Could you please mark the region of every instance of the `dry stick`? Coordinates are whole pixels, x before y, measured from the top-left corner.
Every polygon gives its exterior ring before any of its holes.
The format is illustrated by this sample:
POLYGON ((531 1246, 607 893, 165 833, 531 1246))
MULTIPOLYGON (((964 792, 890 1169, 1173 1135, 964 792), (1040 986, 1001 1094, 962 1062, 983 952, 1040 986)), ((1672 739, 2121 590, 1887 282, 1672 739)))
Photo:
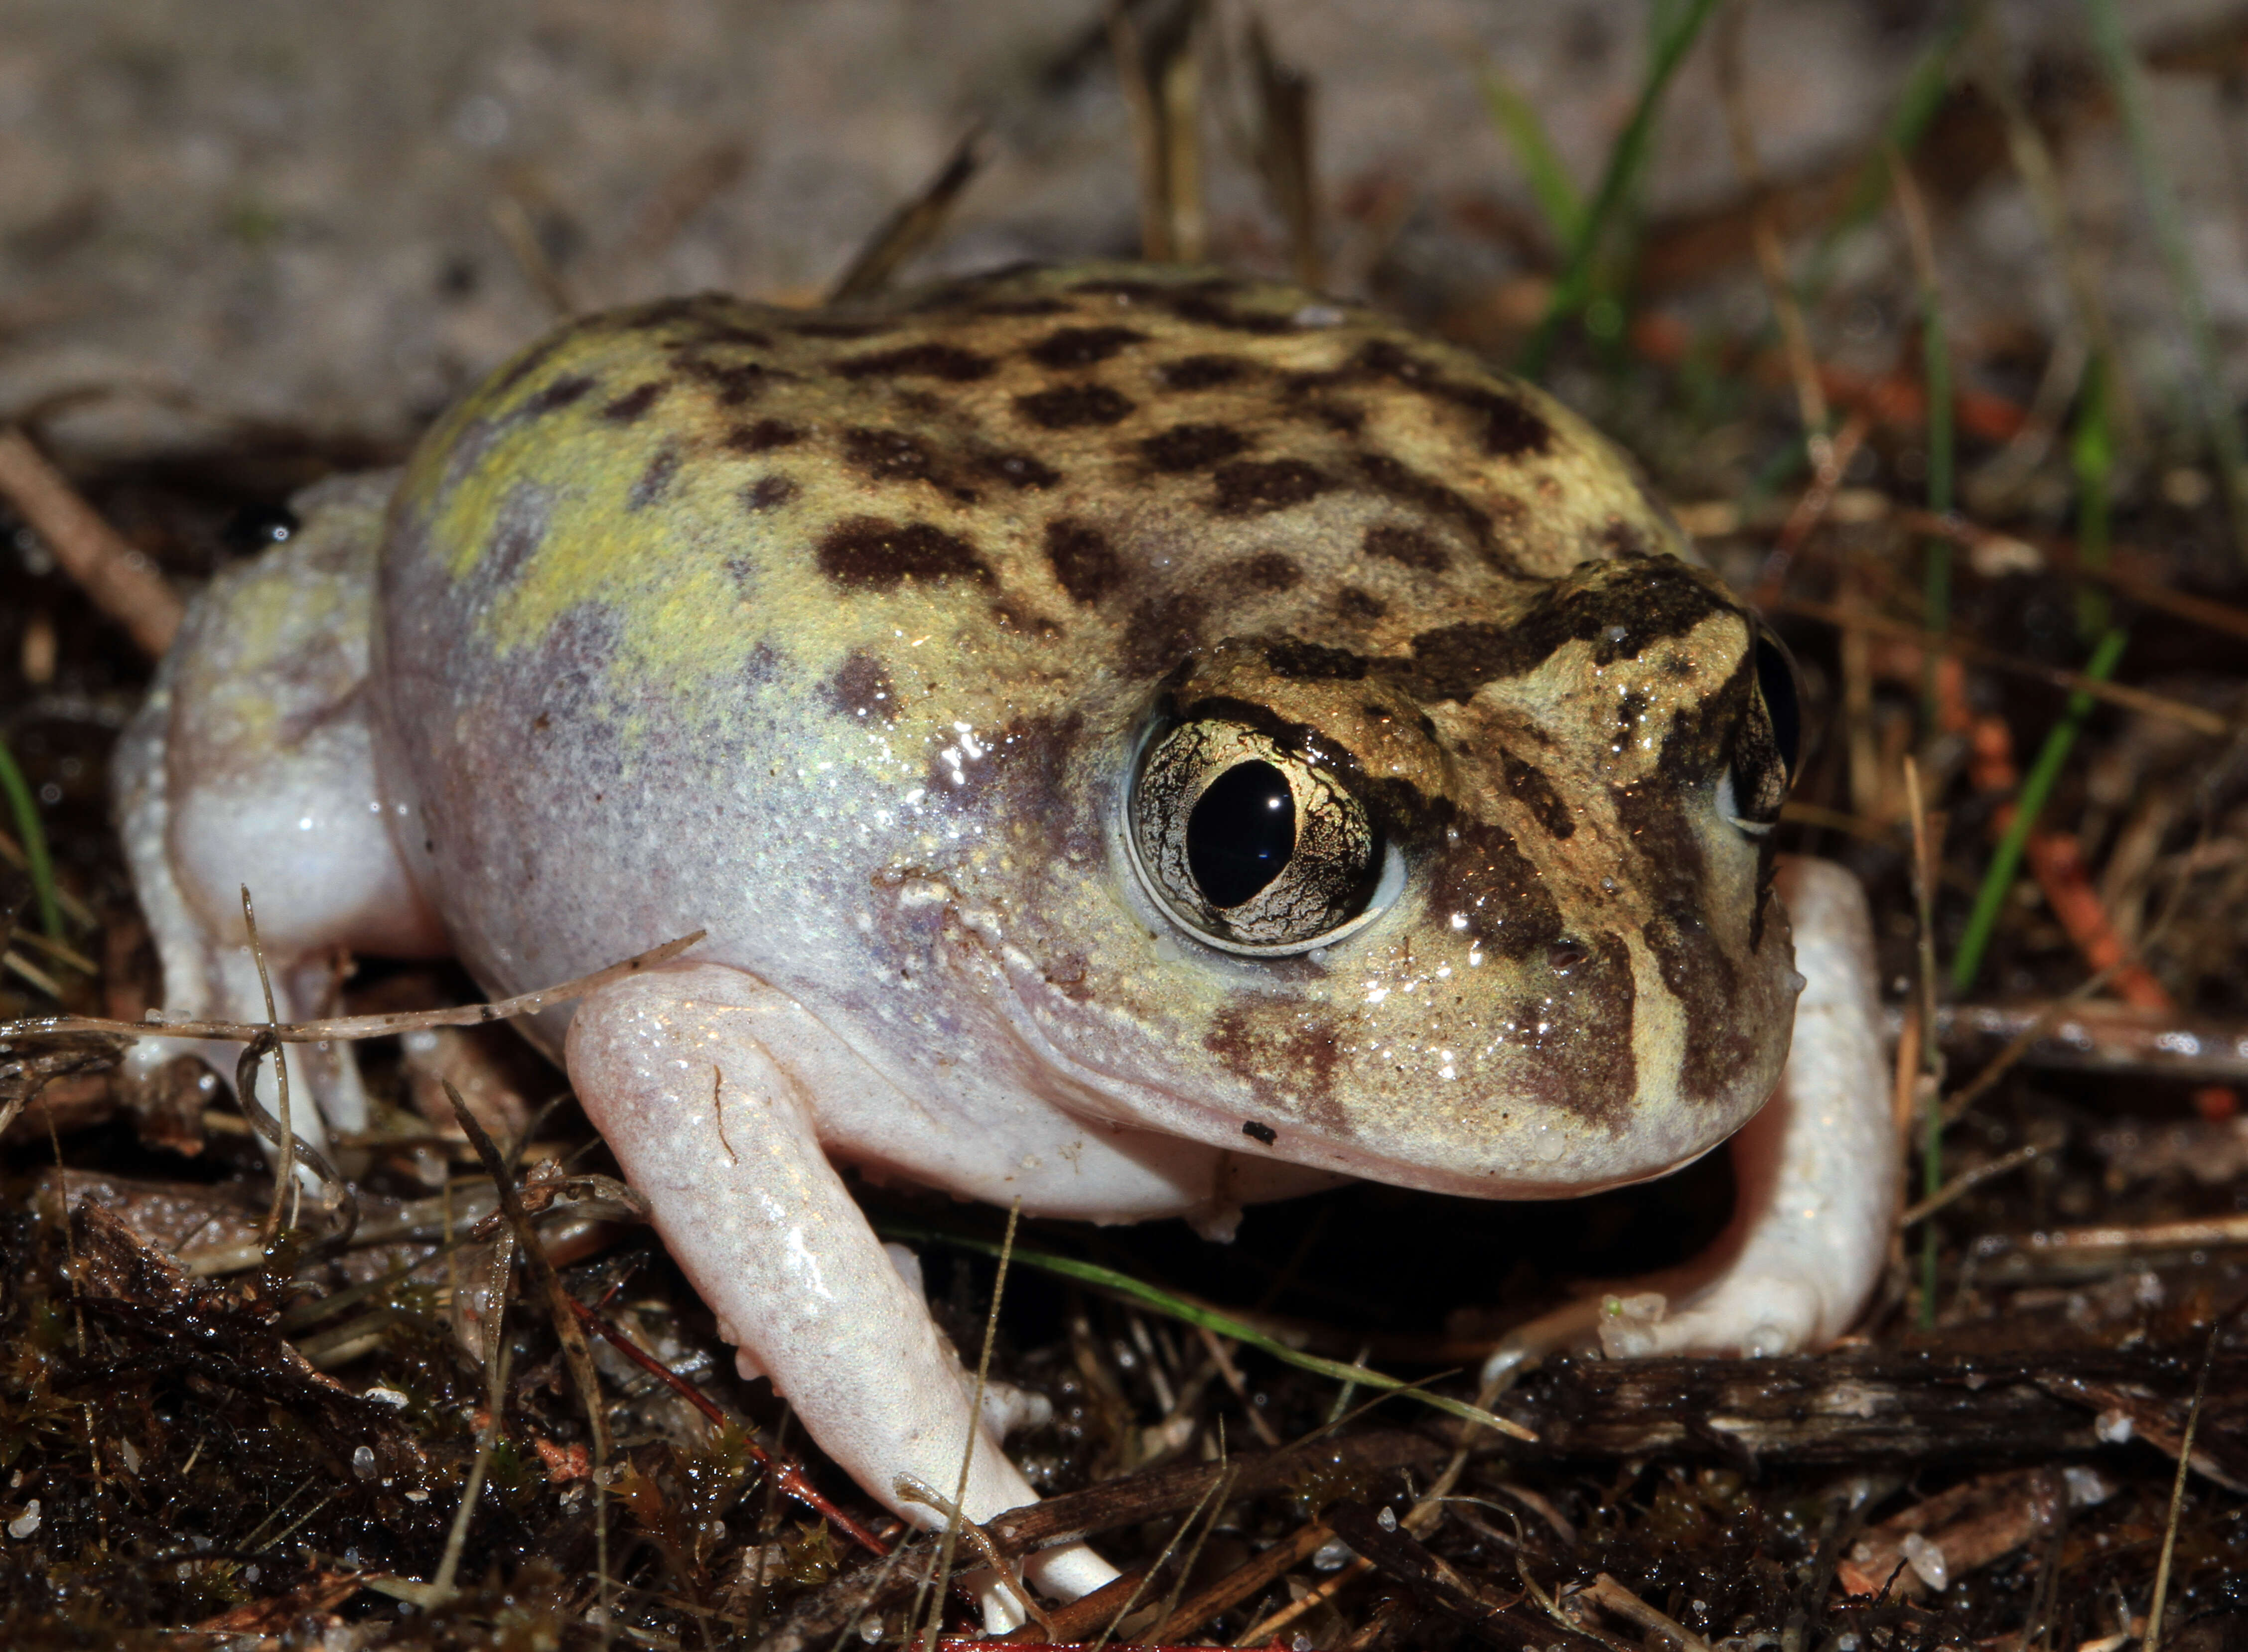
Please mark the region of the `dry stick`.
MULTIPOLYGON (((833 1525, 851 1541, 877 1558, 890 1553, 889 1546, 829 1500, 812 1484, 801 1466, 744 1435, 744 1453, 767 1472, 771 1484, 833 1525)), ((618 1326, 593 1309, 572 1298, 569 1304, 577 1319, 632 1361, 663 1382, 718 1429, 725 1429, 732 1421, 709 1396, 640 1347, 618 1326)))
POLYGON ((1223 1431, 1220 1428, 1221 1475, 1213 1483, 1209 1517, 1180 1563, 1160 1611, 1153 1639, 1159 1644, 1169 1642, 1175 1635, 1185 1633, 1176 1623, 1180 1599, 1209 1539, 1223 1512, 1233 1478, 1230 1466, 1224 1463, 1223 1431))
POLYGON ((527 206, 516 194, 509 190, 496 196, 489 206, 489 218, 524 274, 559 320, 565 320, 579 312, 583 306, 546 254, 527 206))
POLYGON ((551 1005, 586 996, 612 982, 657 967, 701 943, 708 931, 701 929, 564 984, 489 1003, 439 1010, 345 1017, 281 1025, 208 1020, 124 1020, 105 1018, 63 1016, 25 1018, 0 1024, 0 1039, 85 1032, 106 1032, 134 1037, 157 1036, 241 1042, 266 1035, 281 1043, 356 1040, 440 1026, 483 1025, 535 1013, 551 1005))
MULTIPOLYGON (((1941 1190, 1943 1117, 1939 1100, 1944 1066, 1940 1045, 1935 1036, 1937 982, 1933 922, 1934 870, 1917 762, 1908 755, 1903 764, 1913 844, 1912 880, 1918 931, 1916 955, 1920 1006, 1922 1105, 1924 1115, 1922 1203, 1935 1199, 1941 1190)), ((1926 1328, 1934 1325, 1939 1237, 1932 1227, 1924 1235, 1922 1265, 1922 1325, 1926 1328)), ((1907 1224, 1900 1219, 1899 1233, 1907 1224)))
POLYGON ((610 1443, 591 1351, 571 1309, 571 1299, 550 1259, 546 1258, 523 1206, 513 1167, 474 1115, 449 1080, 440 1080, 455 1114, 493 1180, 497 1198, 521 1255, 545 1303, 589 1423, 593 1489, 598 1588, 603 1617, 601 1634, 604 1646, 608 1641, 611 1595, 606 1525, 605 1470, 610 1443))
POLYGON ((1148 81, 1143 42, 1128 0, 1112 0, 1107 9, 1107 27, 1113 59, 1129 118, 1134 148, 1141 257, 1153 262, 1167 262, 1174 258, 1170 216, 1166 197, 1161 121, 1156 99, 1148 81))
POLYGON ((2248 723, 2170 697, 2063 668, 2041 665, 1955 634, 1931 636, 1919 627, 1804 598, 1785 597, 1767 605, 1843 629, 1858 628, 1877 635, 1940 648, 1943 653, 2120 706, 2217 737, 2248 733, 2248 723))
POLYGON ((1153 1564, 1148 1567, 1116 1614, 1100 1632, 1093 1644, 1093 1652, 1100 1652, 1109 1642, 1121 1623, 1138 1607, 1142 1594, 1164 1568, 1205 1507, 1210 1507, 1230 1481, 1222 1474, 1212 1479, 1183 1518, 1153 1564))
POLYGON ((1962 1173, 1902 1212, 1897 1224, 1901 1230, 1916 1225, 1977 1187, 2020 1168, 2043 1155, 2048 1149, 2037 1144, 2026 1144, 1988 1163, 1962 1173))
MULTIPOLYGON (((982 1408, 1002 1300, 1021 1210, 1019 1196, 1011 1205, 999 1256, 989 1313, 969 1409, 968 1427, 953 1503, 934 1566, 924 1583, 949 1579, 977 1444, 983 1431, 982 1408)), ((936 1648, 945 1601, 945 1588, 941 1585, 936 1589, 924 1637, 924 1646, 931 1652, 936 1648)))
POLYGON ((1750 196, 1752 243, 1762 278, 1781 333, 1813 474, 1826 471, 1832 461, 1831 415, 1804 315, 1790 280, 1765 179, 1758 155, 1744 92, 1740 49, 1746 0, 1731 0, 1718 20, 1715 43, 1717 80, 1737 171, 1750 196))
MULTIPOLYGON (((276 1070, 278 1138, 275 1144, 278 1156, 273 1202, 264 1223, 260 1238, 270 1246, 280 1228, 283 1202, 290 1201, 292 1228, 301 1210, 300 1200, 290 1197, 295 1189, 294 1163, 297 1142, 291 1122, 291 1100, 286 1057, 278 1047, 272 1053, 276 1070)), ((250 894, 245 884, 239 887, 243 919, 265 1005, 267 1034, 278 1025, 278 1011, 266 962, 257 929, 250 894)))
MULTIPOLYGON (((449 1600, 455 1590, 459 1562, 465 1546, 469 1527, 499 1433, 511 1351, 504 1342, 490 1368, 491 1374, 488 1387, 486 1426, 480 1430, 476 1450, 461 1502, 450 1527, 440 1566, 429 1587, 439 1601, 449 1600)), ((505 1304, 504 1297, 497 1302, 494 1318, 504 1318, 505 1304)))
POLYGON ((1251 16, 1247 43, 1258 91, 1258 127, 1254 149, 1265 185, 1287 228, 1292 271, 1298 284, 1317 291, 1322 285, 1324 276, 1312 126, 1312 85, 1308 74, 1275 56, 1261 17, 1251 16))
POLYGON ((1667 1637, 1687 1652, 1713 1652, 1710 1642, 1703 1636, 1692 1631, 1645 1601, 1607 1573, 1599 1573, 1593 1587, 1581 1591, 1580 1595, 1643 1630, 1667 1637))
MULTIPOLYGON (((1463 1422, 1458 1431, 1452 1456, 1431 1485, 1400 1523, 1414 1537, 1425 1540, 1443 1519, 1443 1505, 1464 1470, 1470 1454, 1475 1424, 1463 1422)), ((1233 1643, 1237 1647, 1260 1646, 1270 1641, 1279 1630, 1365 1577, 1374 1568, 1362 1556, 1322 1584, 1252 1627, 1233 1643)), ((1474 1402, 1477 1409, 1487 1412, 1518 1373, 1511 1369, 1484 1381, 1474 1402)))
POLYGON ((1750 597, 1751 605, 1769 608, 1779 601, 1793 558, 1825 515, 1870 426, 1863 409, 1854 410, 1826 452, 1826 458, 1782 524, 1750 597))
POLYGON ((1011 1594, 1014 1596, 1030 1622, 1036 1624, 1049 1641, 1055 1639, 1052 1616, 1032 1597, 1018 1566, 998 1547, 981 1525, 964 1517, 958 1504, 949 1500, 915 1475, 901 1473, 894 1477, 892 1488, 901 1501, 915 1503, 941 1513, 956 1525, 1011 1594))
POLYGON ((17 428, 0 428, 0 490, 53 554, 57 561, 103 614, 124 626, 143 653, 155 658, 166 650, 182 618, 185 605, 157 571, 92 508, 17 428))
POLYGON ((941 168, 916 195, 886 219, 858 252, 826 296, 830 305, 868 298, 887 289, 899 267, 936 239, 963 192, 984 165, 985 130, 980 122, 962 138, 941 168))
POLYGON ((1201 84, 1201 45, 1206 14, 1205 0, 1184 0, 1182 20, 1175 34, 1168 31, 1155 44, 1162 57, 1155 88, 1160 115, 1164 196, 1169 213, 1171 251, 1176 262, 1199 264, 1207 255, 1207 233, 1199 125, 1201 84))
POLYGON ((2223 1320, 2221 1317, 2212 1323, 2178 1451, 2178 1465, 2169 1504, 2166 1527, 2141 1652, 2158 1652, 2168 1587, 2192 1456, 2192 1444, 2205 1397, 2223 1320))

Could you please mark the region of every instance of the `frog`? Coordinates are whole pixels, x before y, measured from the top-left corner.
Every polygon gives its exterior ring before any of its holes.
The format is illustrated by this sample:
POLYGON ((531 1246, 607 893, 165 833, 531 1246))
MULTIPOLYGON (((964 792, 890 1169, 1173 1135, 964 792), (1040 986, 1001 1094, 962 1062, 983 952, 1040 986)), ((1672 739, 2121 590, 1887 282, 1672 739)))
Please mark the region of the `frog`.
MULTIPOLYGON (((1554 397, 1365 304, 1209 269, 1100 261, 1018 268, 814 310, 703 294, 584 315, 517 353, 435 421, 399 472, 331 479, 298 499, 297 531, 201 595, 114 759, 121 837, 161 963, 168 1016, 267 1017, 239 890, 250 888, 278 1016, 319 1009, 350 955, 456 958, 495 997, 544 988, 692 932, 695 948, 530 1018, 750 1377, 768 1377, 833 1461, 906 1521, 982 1520, 1035 1500, 915 1285, 869 1225, 851 1183, 908 1182, 1036 1216, 1121 1224, 1181 1216, 1223 1239, 1248 1206, 1359 1179, 1485 1198, 1551 1198, 1642 1182, 1732 1141, 1739 1201, 1724 1240, 1659 1278, 1565 1309, 1500 1346, 1489 1369, 1588 1336, 1611 1353, 1780 1354, 1840 1335, 1882 1272, 1899 1178, 1863 895, 1845 871, 1775 847, 1805 730, 1794 667, 1772 632, 1709 569, 1635 463, 1554 397)), ((345 1047, 292 1045, 293 1130, 314 1150, 367 1125, 368 1101, 345 1047)), ((1027 1560, 1030 1586, 1072 1599, 1115 1575, 1092 1547, 1065 1542, 1027 1560)), ((186 1046, 157 1035, 130 1058, 145 1074, 186 1046)), ((984 1599, 994 1628, 1021 1615, 997 1584, 984 1599)))

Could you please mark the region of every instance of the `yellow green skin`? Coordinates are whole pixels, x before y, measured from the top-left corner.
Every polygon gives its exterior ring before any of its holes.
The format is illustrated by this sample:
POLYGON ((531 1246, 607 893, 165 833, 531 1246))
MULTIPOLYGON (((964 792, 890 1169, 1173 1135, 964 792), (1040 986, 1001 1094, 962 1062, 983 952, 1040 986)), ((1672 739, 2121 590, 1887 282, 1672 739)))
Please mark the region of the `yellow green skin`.
POLYGON ((1706 1151, 1753 1114, 1779 1078, 1799 981, 1763 840, 1725 817, 1720 780, 1760 726, 1752 627, 1613 447, 1546 395, 1366 310, 1204 272, 1079 264, 923 291, 865 312, 805 313, 705 297, 586 318, 517 357, 428 435, 393 501, 380 561, 371 686, 377 757, 401 856, 468 965, 495 994, 549 984, 700 928, 698 958, 747 970, 803 1006, 918 1112, 910 1129, 840 1131, 838 1155, 1030 1210, 1107 1219, 1227 1208, 1342 1174, 1472 1196, 1543 1196, 1645 1178, 1706 1151), (1315 743, 1397 851, 1404 886, 1375 920, 1329 948, 1282 959, 1210 948, 1154 901, 1125 851, 1134 764, 1153 723, 1222 702, 1315 743), (1113 1137, 1128 1170, 1085 1176, 1049 1152, 1052 1121, 1113 1137))

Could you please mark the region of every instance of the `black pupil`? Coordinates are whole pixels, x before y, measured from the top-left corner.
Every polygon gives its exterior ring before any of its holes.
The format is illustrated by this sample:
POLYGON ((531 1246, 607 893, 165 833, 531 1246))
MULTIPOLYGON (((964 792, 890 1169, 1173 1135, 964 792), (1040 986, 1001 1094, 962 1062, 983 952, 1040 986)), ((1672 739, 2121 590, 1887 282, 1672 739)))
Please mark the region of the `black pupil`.
POLYGON ((1278 876, 1293 853, 1296 832, 1294 803, 1286 778, 1274 764, 1250 760, 1230 768, 1203 792, 1189 819, 1186 839, 1188 865, 1198 888, 1215 908, 1228 908, 1249 901, 1278 876))

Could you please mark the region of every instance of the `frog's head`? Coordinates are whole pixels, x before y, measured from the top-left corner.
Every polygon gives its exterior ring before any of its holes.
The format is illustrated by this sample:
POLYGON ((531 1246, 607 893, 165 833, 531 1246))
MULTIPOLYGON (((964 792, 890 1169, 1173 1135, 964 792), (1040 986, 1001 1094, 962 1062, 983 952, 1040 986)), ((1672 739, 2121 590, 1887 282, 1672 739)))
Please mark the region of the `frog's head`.
POLYGON ((1177 1090, 1252 1100, 1230 1128, 1279 1155, 1417 1185, 1498 1194, 1607 1185, 1657 1173, 1714 1146, 1756 1110, 1778 1080, 1799 988, 1785 915, 1772 887, 1772 833, 1795 760, 1799 723, 1792 668, 1780 645, 1709 574, 1668 556, 1587 562, 1557 581, 1525 586, 1518 609, 1418 634, 1407 654, 1367 657, 1286 634, 1235 638, 1195 654, 1167 679, 1133 743, 1115 844, 1149 921, 1177 1090))

